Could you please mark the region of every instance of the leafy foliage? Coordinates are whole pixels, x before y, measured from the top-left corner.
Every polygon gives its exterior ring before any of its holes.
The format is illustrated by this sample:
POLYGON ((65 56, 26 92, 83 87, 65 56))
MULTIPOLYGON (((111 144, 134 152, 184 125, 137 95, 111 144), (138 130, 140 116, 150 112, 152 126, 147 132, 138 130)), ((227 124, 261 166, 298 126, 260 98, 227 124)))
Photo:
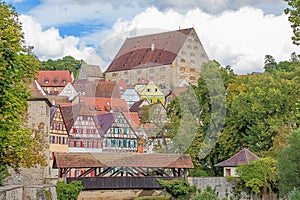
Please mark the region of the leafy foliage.
POLYGON ((83 61, 81 60, 77 60, 71 56, 66 56, 61 59, 54 60, 50 59, 46 61, 42 61, 41 64, 41 69, 46 70, 68 70, 73 72, 75 78, 78 76, 81 65, 83 61))
POLYGON ((58 182, 56 186, 57 196, 58 200, 77 200, 78 197, 83 188, 82 183, 81 181, 72 181, 71 183, 67 184, 63 182, 58 182))
POLYGON ((163 187, 172 197, 180 199, 190 199, 191 195, 196 192, 196 187, 194 186, 190 186, 187 180, 181 180, 173 179, 175 180, 166 181, 158 179, 158 181, 163 187))
POLYGON ((8 166, 0 165, 0 186, 4 185, 3 184, 3 180, 9 175, 7 167, 8 166))
POLYGON ((272 192, 276 184, 277 169, 276 168, 276 161, 275 159, 266 157, 267 158, 262 158, 258 160, 253 161, 248 164, 238 166, 237 172, 240 180, 245 187, 250 189, 251 193, 259 194, 261 191, 266 194, 267 190, 267 189, 272 192))
POLYGON ((300 153, 299 155, 300 149, 300 129, 299 129, 292 132, 288 139, 288 146, 283 150, 279 153, 278 158, 279 181, 279 190, 281 195, 283 196, 287 194, 288 192, 292 191, 294 187, 298 188, 299 190, 300 186, 300 178, 299 174, 300 166, 300 153))
POLYGON ((290 22, 293 29, 294 36, 292 38, 294 44, 299 45, 300 45, 300 1, 298 0, 284 0, 288 3, 289 7, 285 9, 285 13, 289 15, 288 19, 290 22))
POLYGON ((290 200, 299 200, 300 198, 300 190, 294 187, 294 189, 288 193, 288 196, 290 200))
POLYGON ((218 200, 218 196, 215 191, 216 190, 213 190, 210 186, 206 186, 208 187, 204 190, 203 191, 199 191, 197 195, 192 199, 194 200, 218 200))
POLYGON ((25 128, 26 117, 27 101, 30 97, 29 85, 36 75, 39 68, 39 63, 35 56, 32 53, 30 48, 24 46, 23 34, 21 30, 21 26, 18 20, 18 16, 12 7, 1 1, 0 4, 0 37, 1 35, 0 44, 0 142, 0 161, 1 165, 17 169, 21 166, 26 167, 30 167, 44 162, 43 156, 35 156, 40 153, 35 151, 42 149, 43 145, 32 137, 33 131, 29 128, 25 128))

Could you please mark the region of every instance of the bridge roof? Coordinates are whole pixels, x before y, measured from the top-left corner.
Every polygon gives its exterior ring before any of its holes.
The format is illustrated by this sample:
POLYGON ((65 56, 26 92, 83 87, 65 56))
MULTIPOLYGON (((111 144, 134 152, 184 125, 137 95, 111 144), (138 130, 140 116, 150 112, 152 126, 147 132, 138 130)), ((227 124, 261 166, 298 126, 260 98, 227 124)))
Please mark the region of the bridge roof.
POLYGON ((191 158, 188 154, 163 154, 155 153, 151 154, 141 153, 131 153, 109 152, 102 152, 100 153, 59 153, 55 155, 54 161, 53 168, 80 168, 103 167, 131 167, 154 168, 193 168, 193 164, 191 158))

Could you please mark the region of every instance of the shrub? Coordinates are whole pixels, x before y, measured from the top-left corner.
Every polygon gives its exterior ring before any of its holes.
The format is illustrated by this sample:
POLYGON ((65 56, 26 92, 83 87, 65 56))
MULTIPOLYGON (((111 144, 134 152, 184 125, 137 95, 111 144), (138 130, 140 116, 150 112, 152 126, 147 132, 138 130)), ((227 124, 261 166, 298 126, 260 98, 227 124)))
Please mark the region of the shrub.
POLYGON ((83 188, 82 183, 81 181, 72 181, 71 183, 67 184, 63 182, 58 182, 56 186, 56 188, 58 200, 77 200, 78 197, 80 192, 81 192, 83 188))

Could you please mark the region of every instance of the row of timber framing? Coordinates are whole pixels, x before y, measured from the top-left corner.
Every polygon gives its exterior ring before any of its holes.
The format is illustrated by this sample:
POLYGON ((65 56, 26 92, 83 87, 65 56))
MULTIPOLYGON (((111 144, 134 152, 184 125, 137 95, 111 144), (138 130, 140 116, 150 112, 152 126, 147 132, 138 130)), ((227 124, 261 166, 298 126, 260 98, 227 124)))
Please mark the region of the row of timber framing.
POLYGON ((154 154, 132 153, 119 153, 104 152, 100 153, 62 153, 56 154, 54 159, 53 168, 56 168, 60 170, 60 176, 65 178, 65 181, 68 183, 74 180, 78 180, 82 181, 85 190, 102 189, 161 189, 161 185, 157 182, 157 178, 165 180, 178 179, 185 179, 187 175, 187 169, 193 168, 193 165, 190 156, 185 154, 154 154), (72 177, 66 175, 73 169, 79 169, 82 172, 72 177))

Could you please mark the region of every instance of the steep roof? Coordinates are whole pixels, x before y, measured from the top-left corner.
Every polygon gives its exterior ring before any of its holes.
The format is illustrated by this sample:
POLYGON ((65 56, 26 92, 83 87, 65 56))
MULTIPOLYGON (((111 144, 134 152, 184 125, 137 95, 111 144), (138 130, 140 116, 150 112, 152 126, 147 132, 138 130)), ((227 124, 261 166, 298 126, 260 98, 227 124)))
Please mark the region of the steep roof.
POLYGON ((54 106, 50 107, 50 124, 53 120, 55 115, 56 110, 60 107, 53 105, 54 106))
POLYGON ((228 167, 235 167, 242 164, 246 164, 250 162, 250 161, 257 160, 260 158, 246 148, 243 149, 228 159, 222 162, 216 164, 215 166, 228 167))
POLYGON ((149 104, 149 102, 145 99, 141 99, 141 100, 136 102, 130 107, 130 111, 133 112, 138 112, 139 110, 143 105, 144 104, 150 105, 149 104))
POLYGON ((101 127, 103 133, 106 133, 107 131, 115 120, 120 113, 106 113, 108 114, 104 114, 96 116, 95 117, 96 125, 101 127))
POLYGON ((90 81, 86 79, 80 79, 75 81, 73 85, 77 92, 80 92, 81 96, 90 97, 99 97, 112 98, 110 97, 116 98, 120 98, 120 92, 116 82, 112 81, 99 80, 97 81, 90 81))
POLYGON ((141 36, 132 38, 127 38, 123 45, 109 66, 106 72, 111 72, 115 71, 128 70, 135 68, 153 67, 154 66, 171 64, 173 62, 193 28, 179 30, 167 32, 148 35, 141 36))
POLYGON ((193 164, 191 158, 188 154, 163 154, 155 153, 151 154, 141 153, 131 153, 109 152, 100 152, 98 153, 59 153, 55 154, 54 164, 53 168, 72 168, 105 167, 133 167, 156 168, 193 168, 193 164))
POLYGON ((41 70, 43 71, 39 71, 37 79, 38 82, 41 86, 46 87, 46 86, 55 87, 57 86, 62 87, 66 86, 68 82, 72 82, 71 83, 74 81, 72 76, 72 72, 71 72, 67 70, 41 70))
POLYGON ((101 78, 102 77, 102 73, 100 67, 101 66, 95 65, 91 65, 83 63, 81 66, 80 72, 78 78, 79 79, 84 79, 90 77, 97 77, 101 78))

